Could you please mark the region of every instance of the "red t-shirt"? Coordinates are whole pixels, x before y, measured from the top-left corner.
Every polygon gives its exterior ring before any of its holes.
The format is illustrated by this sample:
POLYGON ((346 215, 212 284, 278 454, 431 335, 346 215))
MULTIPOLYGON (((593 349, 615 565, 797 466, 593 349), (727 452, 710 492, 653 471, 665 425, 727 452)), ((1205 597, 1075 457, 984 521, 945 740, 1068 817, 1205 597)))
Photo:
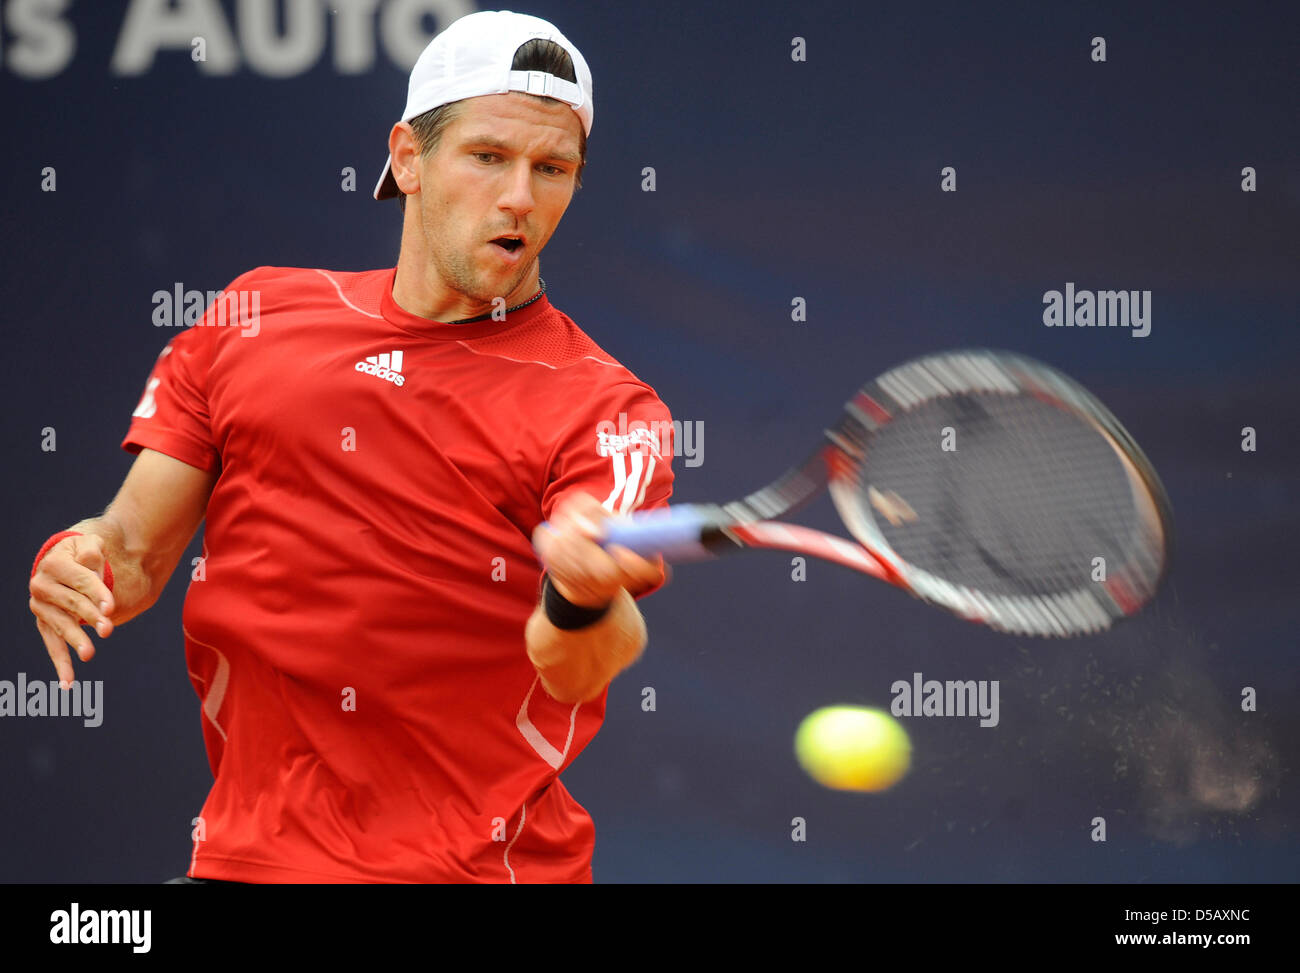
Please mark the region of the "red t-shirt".
POLYGON ((183 613, 187 660, 215 779, 195 839, 190 876, 250 882, 589 882, 595 828, 558 778, 603 723, 605 694, 586 704, 559 704, 542 687, 525 651, 524 626, 537 601, 541 573, 529 538, 566 492, 586 490, 615 512, 665 505, 672 489, 670 414, 653 390, 608 355, 544 297, 501 320, 456 325, 425 320, 400 309, 391 296, 394 269, 344 274, 310 269, 259 268, 236 279, 197 325, 175 335, 153 369, 123 447, 152 449, 219 475, 207 507, 202 571, 194 570, 183 613))

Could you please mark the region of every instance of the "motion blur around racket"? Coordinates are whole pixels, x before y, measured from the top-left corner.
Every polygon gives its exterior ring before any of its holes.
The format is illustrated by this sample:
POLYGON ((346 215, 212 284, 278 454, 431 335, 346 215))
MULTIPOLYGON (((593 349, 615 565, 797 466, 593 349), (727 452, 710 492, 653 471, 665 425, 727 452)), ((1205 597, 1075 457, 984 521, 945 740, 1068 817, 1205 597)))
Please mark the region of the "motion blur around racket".
POLYGON ((966 349, 927 356, 896 367, 863 387, 846 405, 844 414, 809 459, 770 485, 738 501, 722 505, 680 505, 607 521, 605 545, 618 544, 644 556, 659 553, 672 562, 701 560, 748 548, 785 549, 819 557, 885 580, 959 616, 1013 634, 1063 636, 1097 632, 1136 612, 1153 597, 1164 573, 1172 541, 1172 519, 1166 495, 1154 470, 1128 433, 1097 399, 1062 373, 1020 355, 966 349), (840 517, 857 543, 801 526, 776 522, 814 497, 827 487, 840 517))

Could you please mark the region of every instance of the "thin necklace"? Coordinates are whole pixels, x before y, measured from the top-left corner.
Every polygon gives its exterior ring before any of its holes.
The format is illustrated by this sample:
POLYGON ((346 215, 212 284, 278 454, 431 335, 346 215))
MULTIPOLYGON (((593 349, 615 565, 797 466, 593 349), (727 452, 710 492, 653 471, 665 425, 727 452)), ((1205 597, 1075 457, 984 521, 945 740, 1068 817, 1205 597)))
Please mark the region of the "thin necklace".
MULTIPOLYGON (((539 276, 538 281, 539 287, 539 291, 529 299, 513 307, 507 308, 505 314, 509 314, 519 310, 533 303, 542 297, 546 291, 546 285, 544 279, 539 276)), ((491 312, 475 317, 447 322, 449 324, 462 324, 473 323, 486 320, 492 317, 492 313, 491 312)))

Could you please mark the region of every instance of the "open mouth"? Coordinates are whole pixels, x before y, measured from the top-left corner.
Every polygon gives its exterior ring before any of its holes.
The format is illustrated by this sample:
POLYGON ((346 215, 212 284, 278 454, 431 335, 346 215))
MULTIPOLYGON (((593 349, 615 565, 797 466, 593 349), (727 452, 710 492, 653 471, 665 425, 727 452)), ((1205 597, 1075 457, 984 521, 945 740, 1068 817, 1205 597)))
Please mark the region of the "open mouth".
POLYGON ((508 252, 512 253, 524 246, 523 242, 519 237, 503 236, 491 240, 490 242, 508 252))

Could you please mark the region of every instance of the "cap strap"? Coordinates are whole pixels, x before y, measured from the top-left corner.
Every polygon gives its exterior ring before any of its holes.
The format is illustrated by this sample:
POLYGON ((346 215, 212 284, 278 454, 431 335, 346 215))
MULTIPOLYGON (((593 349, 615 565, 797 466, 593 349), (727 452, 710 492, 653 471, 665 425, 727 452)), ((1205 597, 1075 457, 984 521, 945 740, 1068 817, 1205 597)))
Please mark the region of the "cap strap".
POLYGON ((535 71, 519 71, 511 70, 509 74, 508 90, 519 91, 540 96, 555 98, 574 106, 583 105, 582 91, 578 85, 559 78, 547 72, 535 71))

